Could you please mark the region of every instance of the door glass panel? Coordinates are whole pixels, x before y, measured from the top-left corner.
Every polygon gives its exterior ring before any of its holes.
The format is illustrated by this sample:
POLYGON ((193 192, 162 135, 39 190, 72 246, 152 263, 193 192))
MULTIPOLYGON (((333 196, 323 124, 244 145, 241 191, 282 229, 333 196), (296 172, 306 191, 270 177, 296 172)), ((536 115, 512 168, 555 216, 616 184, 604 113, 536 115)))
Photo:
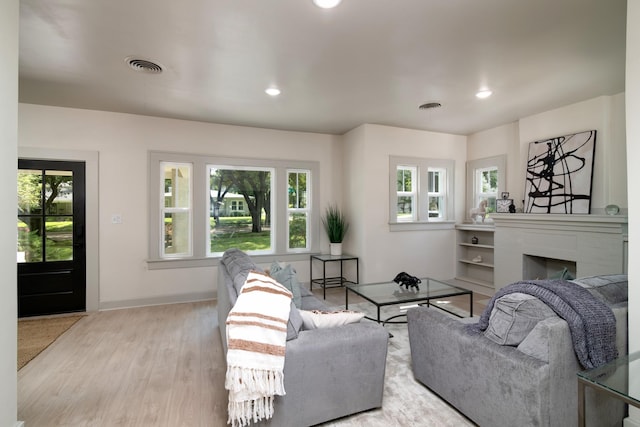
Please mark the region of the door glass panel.
POLYGON ((42 172, 39 170, 19 170, 17 179, 18 183, 18 215, 34 214, 38 214, 42 212, 42 204, 41 206, 42 196, 41 192, 42 184, 42 172))
POLYGON ((18 263, 41 262, 43 261, 42 252, 42 221, 41 217, 18 217, 18 236, 17 259, 18 263))
POLYGON ((72 199, 73 189, 73 176, 71 171, 59 171, 47 170, 45 173, 45 206, 46 214, 51 215, 73 215, 72 199))
POLYGON ((73 260, 73 171, 19 169, 18 174, 18 236, 17 259, 19 263, 66 261, 73 260))
POLYGON ((46 229, 45 262, 62 261, 73 260, 73 217, 58 217, 46 216, 46 229))

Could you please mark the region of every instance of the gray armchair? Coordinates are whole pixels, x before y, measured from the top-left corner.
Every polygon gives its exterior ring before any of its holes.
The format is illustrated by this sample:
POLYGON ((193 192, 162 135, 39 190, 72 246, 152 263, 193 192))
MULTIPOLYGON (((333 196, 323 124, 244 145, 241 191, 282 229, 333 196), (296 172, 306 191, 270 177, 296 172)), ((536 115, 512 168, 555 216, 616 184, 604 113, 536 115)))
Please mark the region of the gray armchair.
MULTIPOLYGON (((456 319, 435 308, 421 307, 408 310, 408 327, 414 377, 480 426, 574 426, 578 424, 577 372, 582 370, 574 351, 568 325, 564 320, 554 315, 539 321, 519 345, 500 345, 481 334, 470 332, 466 325, 478 319, 456 319)), ((586 420, 589 426, 620 426, 624 415, 624 404, 587 388, 586 420)), ((610 304, 616 318, 617 346, 619 354, 627 354, 627 302, 610 304)))

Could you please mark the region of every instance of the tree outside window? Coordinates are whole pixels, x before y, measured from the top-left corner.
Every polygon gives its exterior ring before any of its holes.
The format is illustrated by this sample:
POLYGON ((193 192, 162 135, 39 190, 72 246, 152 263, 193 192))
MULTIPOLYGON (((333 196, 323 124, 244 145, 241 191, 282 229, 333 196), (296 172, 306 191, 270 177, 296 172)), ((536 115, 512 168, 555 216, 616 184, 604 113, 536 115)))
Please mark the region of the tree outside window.
POLYGON ((210 228, 209 237, 210 253, 221 253, 228 249, 233 247, 250 252, 269 252, 273 246, 271 221, 273 168, 255 168, 224 166, 213 166, 209 166, 211 206, 209 224, 210 228), (245 205, 248 212, 244 212, 245 205))
POLYGON ((476 170, 476 183, 477 187, 476 189, 475 206, 478 206, 483 199, 487 201, 486 213, 489 214, 496 211, 496 201, 498 193, 498 168, 496 167, 480 168, 476 170))
POLYGON ((319 193, 317 180, 312 179, 319 171, 319 162, 244 158, 229 158, 181 153, 149 152, 150 176, 150 204, 153 208, 149 210, 149 257, 148 264, 151 269, 216 265, 215 259, 231 248, 237 248, 255 256, 276 254, 285 255, 319 250, 320 215, 313 197, 319 193))
MULTIPOLYGON (((505 191, 506 187, 506 155, 497 156, 472 160, 468 161, 466 166, 467 186, 467 207, 466 212, 469 213, 472 208, 477 208, 482 200, 486 200, 487 204, 486 209, 487 217, 485 218, 492 222, 491 214, 496 212, 496 202, 498 195, 505 191)), ((469 216, 465 219, 470 220, 469 216)))
POLYGON ((417 169, 415 166, 401 166, 403 165, 397 167, 396 187, 397 193, 397 208, 396 215, 397 221, 414 221, 416 218, 416 209, 414 208, 416 199, 417 191, 415 183, 417 183, 416 177, 417 169))

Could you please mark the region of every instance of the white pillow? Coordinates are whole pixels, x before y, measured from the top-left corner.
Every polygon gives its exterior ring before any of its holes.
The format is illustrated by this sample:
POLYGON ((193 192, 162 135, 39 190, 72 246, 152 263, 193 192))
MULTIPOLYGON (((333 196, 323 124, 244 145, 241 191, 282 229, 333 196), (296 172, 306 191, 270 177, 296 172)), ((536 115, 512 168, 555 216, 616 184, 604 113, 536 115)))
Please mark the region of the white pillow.
POLYGON ((335 311, 331 312, 316 310, 298 310, 303 320, 303 329, 329 328, 358 322, 364 317, 364 313, 346 310, 335 311))

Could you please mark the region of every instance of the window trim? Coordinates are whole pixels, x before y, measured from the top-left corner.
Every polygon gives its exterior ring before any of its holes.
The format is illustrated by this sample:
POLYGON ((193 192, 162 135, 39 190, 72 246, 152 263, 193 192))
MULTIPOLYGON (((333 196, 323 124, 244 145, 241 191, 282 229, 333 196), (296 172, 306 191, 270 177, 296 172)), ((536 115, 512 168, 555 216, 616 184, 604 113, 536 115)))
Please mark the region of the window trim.
POLYGON ((396 178, 396 184, 395 188, 396 196, 396 207, 394 211, 394 214, 398 223, 409 223, 416 222, 420 210, 417 205, 418 197, 418 188, 420 180, 418 176, 418 167, 414 165, 397 164, 395 168, 396 178), (397 177, 398 167, 411 172, 412 187, 411 191, 397 191, 397 177), (411 200, 411 217, 407 217, 406 219, 397 219, 398 199, 400 197, 409 197, 411 200))
MULTIPOLYGON (((272 194, 277 194, 276 168, 271 166, 241 165, 243 166, 231 165, 226 163, 222 164, 215 164, 207 162, 205 166, 206 170, 207 182, 209 182, 212 169, 229 169, 236 168, 236 170, 257 171, 267 172, 271 174, 270 181, 270 190, 272 194)), ((270 240, 274 245, 274 251, 275 249, 275 240, 274 238, 277 234, 277 226, 273 222, 274 215, 277 215, 277 206, 272 206, 271 209, 272 218, 272 223, 270 226, 270 240)), ((211 239, 205 239, 205 245, 206 257, 221 257, 223 253, 217 252, 211 252, 210 247, 211 239)), ((210 207, 207 202, 207 211, 206 236, 211 236, 210 211, 210 207)), ((270 254, 274 253, 270 248, 269 250, 257 251, 252 252, 251 256, 270 254)), ((210 198, 210 187, 207 190, 207 194, 210 198)))
POLYGON ((455 189, 455 159, 435 159, 394 156, 389 156, 389 231, 410 231, 430 229, 452 229, 455 223, 454 213, 455 189), (416 167, 418 180, 415 206, 417 207, 416 220, 412 221, 397 221, 397 168, 402 166, 411 167, 416 167), (428 173, 430 169, 445 170, 445 195, 446 199, 443 211, 445 218, 429 218, 428 213, 428 173))
MULTIPOLYGON (((469 214, 471 209, 478 206, 475 206, 477 183, 476 179, 477 175, 476 173, 478 169, 486 169, 494 167, 497 167, 498 171, 498 178, 497 195, 500 195, 501 193, 506 191, 506 155, 500 155, 496 156, 467 161, 466 166, 466 199, 465 222, 470 222, 472 221, 469 214)), ((492 218, 488 217, 484 222, 492 222, 492 218)))
POLYGON ((147 264, 149 269, 183 268, 211 266, 216 266, 220 257, 215 255, 207 255, 207 235, 209 215, 209 178, 207 174, 208 165, 222 165, 242 167, 263 167, 275 169, 274 183, 275 193, 272 210, 272 227, 274 227, 273 253, 251 255, 257 260, 279 260, 292 261, 320 251, 320 214, 317 200, 308 200, 311 206, 309 222, 309 247, 308 251, 288 250, 287 233, 276 230, 287 230, 287 171, 293 169, 308 170, 311 174, 311 197, 319 197, 320 167, 319 162, 311 161, 225 157, 221 156, 157 151, 148 151, 148 255, 147 264), (157 190, 161 162, 192 163, 192 256, 177 258, 162 258, 160 248, 162 236, 159 231, 160 210, 156 208, 160 204, 161 192, 157 190))
POLYGON ((306 253, 310 251, 311 243, 311 220, 314 203, 313 202, 313 174, 310 169, 292 168, 287 168, 286 172, 287 182, 287 193, 288 191, 288 179, 290 173, 301 174, 307 174, 306 183, 307 181, 306 208, 290 208, 288 202, 288 192, 287 194, 287 202, 285 206, 287 222, 291 213, 302 213, 307 215, 306 226, 307 241, 305 248, 289 248, 290 232, 290 228, 286 226, 286 248, 288 253, 306 253))
MULTIPOLYGON (((164 193, 164 179, 165 172, 164 167, 168 165, 172 165, 176 167, 187 167, 190 173, 189 180, 189 207, 166 207, 164 197, 160 198, 158 207, 160 210, 159 219, 164 217, 167 213, 188 213, 189 225, 188 247, 186 253, 167 254, 165 251, 164 238, 164 221, 158 221, 159 232, 162 237, 159 241, 159 245, 158 250, 162 259, 179 259, 188 258, 193 255, 193 168, 193 164, 189 162, 181 162, 161 161, 159 169, 160 187, 160 192, 164 193)), ((177 188, 172 190, 174 197, 178 190, 177 188)))

